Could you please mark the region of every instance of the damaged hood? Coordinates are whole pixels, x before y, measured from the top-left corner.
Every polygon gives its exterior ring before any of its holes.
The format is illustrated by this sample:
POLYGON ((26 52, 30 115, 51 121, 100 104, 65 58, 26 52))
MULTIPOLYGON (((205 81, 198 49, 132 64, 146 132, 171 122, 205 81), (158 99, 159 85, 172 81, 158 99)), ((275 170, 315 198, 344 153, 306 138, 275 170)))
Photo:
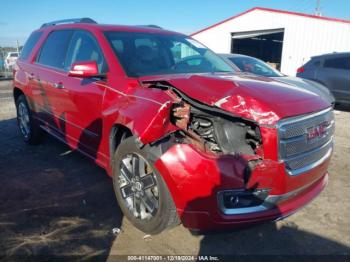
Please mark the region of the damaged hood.
POLYGON ((166 82, 189 97, 210 106, 220 108, 237 116, 253 120, 261 124, 274 125, 279 119, 319 111, 331 105, 314 93, 305 89, 292 85, 279 82, 272 79, 249 75, 241 74, 193 74, 189 75, 172 75, 141 77, 140 82, 166 82))

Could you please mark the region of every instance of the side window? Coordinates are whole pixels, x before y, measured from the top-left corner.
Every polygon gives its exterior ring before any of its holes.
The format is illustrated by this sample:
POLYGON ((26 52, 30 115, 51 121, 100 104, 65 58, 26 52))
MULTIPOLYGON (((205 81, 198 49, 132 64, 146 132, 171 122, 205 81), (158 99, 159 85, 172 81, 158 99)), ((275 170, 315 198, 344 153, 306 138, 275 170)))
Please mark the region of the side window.
POLYGON ((28 59, 28 58, 32 51, 35 45, 36 45, 42 34, 42 32, 36 32, 32 33, 26 42, 23 48, 22 49, 19 59, 24 60, 28 59))
POLYGON ((315 68, 316 67, 317 68, 321 66, 321 61, 320 60, 316 60, 313 64, 315 68))
POLYGON ((41 48, 39 56, 37 58, 37 62, 44 65, 50 66, 56 68, 63 69, 65 60, 67 47, 72 34, 72 30, 57 30, 59 31, 54 31, 50 34, 41 48))
POLYGON ((84 31, 76 31, 73 36, 68 49, 65 65, 65 70, 68 71, 73 63, 81 62, 86 61, 96 61, 100 73, 106 72, 106 63, 104 57, 100 48, 97 42, 93 36, 89 33, 84 31))
POLYGON ((339 58, 334 58, 326 59, 324 65, 324 67, 329 68, 341 69, 346 70, 350 70, 350 57, 337 57, 339 58))

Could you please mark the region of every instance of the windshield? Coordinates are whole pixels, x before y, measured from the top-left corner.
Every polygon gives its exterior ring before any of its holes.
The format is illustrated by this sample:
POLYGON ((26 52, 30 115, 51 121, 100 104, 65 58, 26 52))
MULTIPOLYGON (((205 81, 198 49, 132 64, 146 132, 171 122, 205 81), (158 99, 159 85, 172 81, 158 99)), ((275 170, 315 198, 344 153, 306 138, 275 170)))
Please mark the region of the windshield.
POLYGON ((188 37, 181 35, 128 32, 117 32, 111 31, 105 33, 108 40, 115 53, 128 76, 135 77, 149 75, 176 74, 187 73, 199 73, 234 72, 234 69, 221 58, 198 42, 188 37))
POLYGON ((273 68, 264 62, 258 59, 251 57, 241 56, 237 56, 239 57, 228 57, 228 59, 236 65, 241 71, 246 72, 252 73, 258 75, 268 77, 282 77, 283 75, 277 70, 273 68))

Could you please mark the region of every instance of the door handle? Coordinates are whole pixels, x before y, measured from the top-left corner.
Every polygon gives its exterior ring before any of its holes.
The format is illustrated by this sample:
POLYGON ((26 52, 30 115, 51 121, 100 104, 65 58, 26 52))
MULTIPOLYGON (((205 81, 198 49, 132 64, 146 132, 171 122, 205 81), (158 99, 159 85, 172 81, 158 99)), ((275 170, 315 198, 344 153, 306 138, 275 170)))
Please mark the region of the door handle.
POLYGON ((52 87, 58 89, 63 89, 64 87, 63 83, 59 82, 60 83, 54 83, 53 82, 52 87))
POLYGON ((34 78, 34 73, 31 73, 28 77, 29 80, 33 80, 34 78))

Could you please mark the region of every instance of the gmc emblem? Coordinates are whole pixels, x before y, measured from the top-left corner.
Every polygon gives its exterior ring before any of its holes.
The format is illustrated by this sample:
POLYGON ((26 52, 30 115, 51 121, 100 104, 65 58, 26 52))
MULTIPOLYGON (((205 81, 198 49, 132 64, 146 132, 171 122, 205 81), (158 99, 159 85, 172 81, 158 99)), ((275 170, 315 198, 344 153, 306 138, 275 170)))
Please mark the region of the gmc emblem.
POLYGON ((328 127, 330 123, 329 122, 325 122, 317 126, 313 127, 307 129, 307 139, 308 141, 313 140, 316 138, 320 138, 325 136, 327 133, 327 127, 328 127))

